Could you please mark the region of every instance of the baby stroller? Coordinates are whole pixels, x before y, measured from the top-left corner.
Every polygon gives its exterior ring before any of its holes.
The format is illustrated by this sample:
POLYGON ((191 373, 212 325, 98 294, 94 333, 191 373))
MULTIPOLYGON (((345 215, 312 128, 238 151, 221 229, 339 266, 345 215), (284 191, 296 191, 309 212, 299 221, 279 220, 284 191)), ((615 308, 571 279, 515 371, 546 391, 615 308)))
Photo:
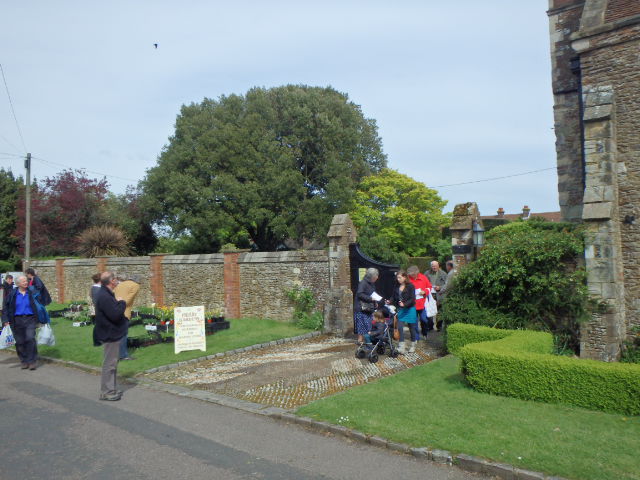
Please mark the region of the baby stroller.
POLYGON ((379 360, 379 356, 387 353, 390 358, 395 358, 400 354, 393 343, 393 320, 388 315, 389 311, 386 306, 382 308, 385 313, 385 322, 379 322, 372 326, 371 334, 365 335, 365 343, 359 344, 355 354, 356 358, 361 359, 368 357, 369 363, 375 363, 379 360))

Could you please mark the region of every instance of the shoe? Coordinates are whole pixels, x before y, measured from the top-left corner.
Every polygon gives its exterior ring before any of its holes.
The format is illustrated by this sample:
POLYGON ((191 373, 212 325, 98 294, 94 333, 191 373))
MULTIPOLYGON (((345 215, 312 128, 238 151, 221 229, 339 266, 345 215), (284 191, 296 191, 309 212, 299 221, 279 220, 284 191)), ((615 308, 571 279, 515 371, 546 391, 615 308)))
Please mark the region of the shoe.
POLYGON ((34 362, 34 363, 29 364, 28 366, 29 370, 33 371, 37 369, 37 363, 34 362))
POLYGON ((398 351, 399 354, 404 354, 406 353, 405 346, 405 342, 399 342, 397 351, 398 351))
POLYGON ((27 363, 22 363, 20 367, 21 369, 25 370, 29 368, 29 364, 27 363))
POLYGON ((131 360, 135 360, 135 357, 131 356, 129 356, 121 358, 118 360, 122 361, 131 360))
POLYGON ((412 342, 414 341, 410 342, 410 346, 408 352, 409 353, 415 353, 416 345, 417 342, 412 342))
POLYGON ((119 401, 123 394, 118 392, 120 391, 116 391, 116 393, 110 394, 101 394, 99 398, 99 399, 105 401, 119 401))

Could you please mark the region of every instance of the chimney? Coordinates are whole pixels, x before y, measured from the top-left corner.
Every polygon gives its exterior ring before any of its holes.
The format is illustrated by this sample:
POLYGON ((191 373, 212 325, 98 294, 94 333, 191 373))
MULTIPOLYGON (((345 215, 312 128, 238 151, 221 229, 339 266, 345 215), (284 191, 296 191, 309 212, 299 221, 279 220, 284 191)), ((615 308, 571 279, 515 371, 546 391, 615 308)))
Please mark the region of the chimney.
POLYGON ((522 218, 525 219, 529 218, 530 213, 530 209, 529 207, 525 205, 523 208, 522 214, 522 218))
POLYGON ((502 207, 499 207, 498 211, 497 209, 497 215, 499 218, 503 218, 505 213, 503 208, 502 207))

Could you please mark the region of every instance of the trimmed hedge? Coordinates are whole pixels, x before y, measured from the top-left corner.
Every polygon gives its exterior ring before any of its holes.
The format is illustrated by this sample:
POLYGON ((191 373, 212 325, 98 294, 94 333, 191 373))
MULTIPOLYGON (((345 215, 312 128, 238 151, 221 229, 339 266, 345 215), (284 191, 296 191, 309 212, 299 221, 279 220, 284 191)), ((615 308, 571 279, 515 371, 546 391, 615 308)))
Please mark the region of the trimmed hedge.
POLYGON ((488 393, 550 403, 568 404, 595 410, 634 415, 640 415, 640 364, 610 363, 552 355, 553 339, 549 333, 521 330, 500 330, 463 324, 454 324, 447 328, 447 347, 462 359, 462 370, 467 379, 477 390, 488 393))

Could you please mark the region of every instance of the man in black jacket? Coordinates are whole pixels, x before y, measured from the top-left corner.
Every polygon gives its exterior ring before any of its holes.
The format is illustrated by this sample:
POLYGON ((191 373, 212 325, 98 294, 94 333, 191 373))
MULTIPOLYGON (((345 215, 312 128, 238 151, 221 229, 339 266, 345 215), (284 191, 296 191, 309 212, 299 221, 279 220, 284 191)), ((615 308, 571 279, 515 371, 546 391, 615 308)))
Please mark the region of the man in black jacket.
POLYGON ((5 307, 2 313, 2 321, 4 326, 10 325, 16 342, 16 351, 21 362, 21 368, 24 369, 36 370, 38 356, 36 339, 37 311, 32 292, 27 289, 28 282, 26 277, 22 275, 17 278, 17 284, 18 288, 13 290, 5 300, 5 307))
POLYGON ((126 306, 125 301, 116 298, 113 292, 119 281, 113 272, 104 272, 100 279, 102 285, 96 297, 95 316, 95 324, 93 335, 95 345, 103 345, 104 351, 101 379, 101 391, 100 400, 116 401, 121 399, 122 391, 116 390, 116 378, 119 355, 119 345, 121 340, 128 331, 128 321, 124 314, 126 306))
POLYGON ((35 270, 32 268, 28 268, 25 272, 28 279, 28 285, 33 287, 36 293, 36 298, 38 302, 44 306, 49 305, 52 301, 51 297, 46 287, 43 282, 36 274, 35 270))

